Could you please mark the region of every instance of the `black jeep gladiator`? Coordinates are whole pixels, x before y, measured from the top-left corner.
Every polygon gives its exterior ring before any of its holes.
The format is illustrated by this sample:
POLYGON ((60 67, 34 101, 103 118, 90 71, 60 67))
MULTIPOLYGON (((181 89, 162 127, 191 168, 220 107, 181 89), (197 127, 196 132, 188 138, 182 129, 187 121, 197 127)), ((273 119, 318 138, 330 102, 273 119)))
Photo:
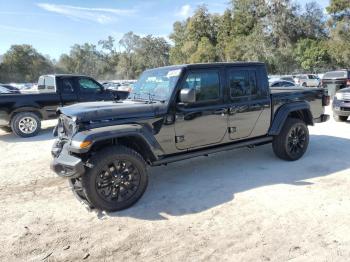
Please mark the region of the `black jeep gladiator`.
POLYGON ((51 167, 58 175, 69 179, 73 191, 77 197, 91 208, 109 211, 121 210, 133 205, 143 194, 148 184, 147 166, 154 166, 241 147, 260 145, 272 142, 273 151, 281 159, 293 161, 302 157, 308 147, 309 139, 308 125, 327 121, 330 117, 324 114, 324 106, 329 105, 329 97, 324 94, 323 89, 300 88, 291 90, 281 89, 270 90, 265 64, 261 63, 214 63, 210 64, 195 64, 165 67, 144 71, 127 100, 116 102, 99 102, 78 104, 58 109, 59 122, 54 132, 58 137, 52 148, 53 159, 51 167))
POLYGON ((40 77, 38 81, 38 90, 29 93, 15 94, 4 94, 0 95, 0 129, 9 132, 13 131, 17 136, 24 137, 32 137, 39 133, 41 126, 41 120, 57 118, 56 111, 58 107, 80 102, 109 100, 120 99, 124 99, 128 96, 128 92, 107 90, 100 84, 90 77, 78 75, 45 75, 40 77))

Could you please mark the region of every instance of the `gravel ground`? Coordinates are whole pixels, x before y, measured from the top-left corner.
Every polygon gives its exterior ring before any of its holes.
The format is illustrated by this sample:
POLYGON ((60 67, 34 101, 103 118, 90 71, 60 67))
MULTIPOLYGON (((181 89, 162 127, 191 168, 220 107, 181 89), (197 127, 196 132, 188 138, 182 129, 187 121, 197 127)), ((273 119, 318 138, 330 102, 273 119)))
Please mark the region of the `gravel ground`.
POLYGON ((349 261, 350 253, 350 160, 350 123, 336 123, 332 120, 310 128, 311 137, 309 149, 304 157, 296 162, 287 162, 277 159, 268 145, 252 149, 242 149, 176 163, 163 167, 151 168, 149 186, 144 196, 136 205, 125 211, 107 214, 87 211, 73 196, 65 180, 55 176, 49 169, 52 126, 53 121, 44 123, 45 130, 38 136, 30 139, 19 139, 10 134, 0 133, 0 210, 0 247, 0 261, 75 261, 79 260, 96 261, 180 261, 224 261, 349 261))

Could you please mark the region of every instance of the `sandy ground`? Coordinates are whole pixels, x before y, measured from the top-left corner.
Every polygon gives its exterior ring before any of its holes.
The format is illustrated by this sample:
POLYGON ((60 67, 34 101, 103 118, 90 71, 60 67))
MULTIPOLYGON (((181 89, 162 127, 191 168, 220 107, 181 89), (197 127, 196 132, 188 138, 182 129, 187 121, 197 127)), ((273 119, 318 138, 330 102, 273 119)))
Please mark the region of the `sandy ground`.
POLYGON ((79 260, 98 261, 225 261, 349 261, 350 253, 350 131, 350 123, 336 123, 332 121, 310 128, 311 136, 309 149, 304 157, 296 162, 287 162, 277 159, 268 145, 252 149, 243 149, 185 161, 169 165, 150 169, 150 183, 145 195, 135 206, 122 212, 104 214, 87 211, 73 196, 65 180, 56 176, 49 170, 52 122, 44 123, 46 129, 37 137, 23 140, 6 133, 0 133, 0 226, 0 261, 75 261, 79 260))

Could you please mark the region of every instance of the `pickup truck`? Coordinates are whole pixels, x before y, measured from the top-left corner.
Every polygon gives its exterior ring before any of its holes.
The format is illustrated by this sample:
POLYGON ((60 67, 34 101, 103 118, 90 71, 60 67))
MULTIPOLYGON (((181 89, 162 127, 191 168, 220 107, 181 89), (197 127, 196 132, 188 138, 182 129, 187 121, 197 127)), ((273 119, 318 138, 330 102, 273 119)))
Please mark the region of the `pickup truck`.
POLYGON ((89 207, 109 211, 121 210, 131 206, 143 195, 148 183, 147 167, 167 164, 173 162, 227 150, 243 147, 251 147, 271 143, 274 152, 279 158, 290 161, 296 160, 303 156, 308 147, 309 139, 308 125, 328 121, 329 115, 324 114, 324 106, 329 105, 329 97, 325 95, 323 89, 301 88, 270 90, 266 68, 263 63, 218 63, 182 65, 159 68, 145 71, 135 85, 129 97, 123 101, 82 103, 58 109, 59 120, 54 132, 58 137, 52 148, 53 161, 51 163, 52 170, 60 176, 68 179, 75 195, 89 207))
POLYGON ((36 135, 40 132, 41 126, 41 120, 44 120, 57 118, 56 111, 58 107, 69 105, 80 102, 125 99, 129 92, 107 90, 99 83, 90 77, 79 75, 67 75, 61 74, 59 75, 45 75, 40 77, 38 81, 38 90, 30 93, 14 94, 4 94, 0 95, 0 129, 9 132, 13 131, 17 136, 24 137, 31 137, 36 135))

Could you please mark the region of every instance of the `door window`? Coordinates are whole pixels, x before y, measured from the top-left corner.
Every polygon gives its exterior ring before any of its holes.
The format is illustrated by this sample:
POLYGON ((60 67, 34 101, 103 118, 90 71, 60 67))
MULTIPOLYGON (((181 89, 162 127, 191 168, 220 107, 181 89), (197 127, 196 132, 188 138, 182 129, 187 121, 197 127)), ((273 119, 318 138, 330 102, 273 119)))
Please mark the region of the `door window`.
POLYGON ((196 89, 196 102, 203 102, 215 100, 219 99, 220 95, 220 89, 219 72, 215 70, 205 70, 198 72, 193 72, 189 73, 184 83, 183 88, 196 89))
POLYGON ((246 98, 247 99, 252 96, 258 95, 259 91, 257 86, 255 72, 246 70, 233 70, 229 71, 229 81, 230 95, 231 99, 242 99, 246 98))
POLYGON ((81 94, 82 93, 97 93, 101 91, 101 86, 99 85, 95 82, 90 79, 86 78, 82 78, 77 82, 79 82, 79 86, 81 94))
POLYGON ((65 94, 70 94, 74 93, 74 86, 72 80, 73 79, 66 78, 64 79, 62 79, 62 93, 65 94))

